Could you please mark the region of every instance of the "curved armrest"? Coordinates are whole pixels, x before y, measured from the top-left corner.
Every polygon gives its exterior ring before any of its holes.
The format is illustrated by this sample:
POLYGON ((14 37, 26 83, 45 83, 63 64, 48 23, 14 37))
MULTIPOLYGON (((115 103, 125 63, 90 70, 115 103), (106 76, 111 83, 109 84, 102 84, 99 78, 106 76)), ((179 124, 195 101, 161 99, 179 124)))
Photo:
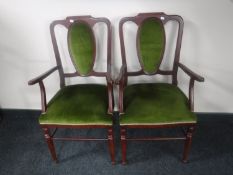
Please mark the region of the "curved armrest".
POLYGON ((192 71, 187 67, 181 63, 178 63, 178 66, 188 75, 195 80, 199 81, 200 82, 204 82, 204 78, 201 76, 197 74, 192 71))
POLYGON ((178 65, 186 74, 190 76, 189 87, 189 107, 191 111, 194 111, 194 84, 195 80, 200 82, 204 82, 204 78, 201 76, 195 73, 188 68, 184 65, 182 63, 178 63, 178 65))
POLYGON ((115 79, 114 83, 118 85, 118 83, 119 85, 121 81, 123 81, 126 71, 126 66, 124 65, 122 65, 120 71, 119 76, 115 79))
POLYGON ((41 81, 52 73, 53 73, 56 69, 57 71, 59 66, 56 66, 52 68, 39 76, 29 81, 28 80, 28 85, 33 85, 41 81))
POLYGON ((37 83, 39 83, 41 95, 41 99, 42 113, 45 113, 47 109, 47 105, 46 94, 45 87, 43 81, 43 79, 47 77, 56 70, 58 70, 59 66, 56 66, 52 68, 39 76, 29 81, 28 80, 28 85, 33 85, 37 83))

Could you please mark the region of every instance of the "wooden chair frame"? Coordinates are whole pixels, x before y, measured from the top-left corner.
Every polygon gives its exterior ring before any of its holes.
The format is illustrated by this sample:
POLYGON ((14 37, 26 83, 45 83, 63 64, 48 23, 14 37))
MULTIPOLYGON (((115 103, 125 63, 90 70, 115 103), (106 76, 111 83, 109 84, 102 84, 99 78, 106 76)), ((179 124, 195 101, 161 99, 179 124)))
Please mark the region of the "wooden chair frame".
MULTIPOLYGON (((68 29, 75 22, 80 22, 85 23, 91 27, 93 33, 94 34, 93 30, 93 26, 97 23, 104 22, 107 26, 107 34, 108 32, 107 41, 107 72, 97 72, 93 70, 87 75, 85 77, 91 76, 102 77, 106 77, 107 84, 108 98, 108 113, 111 114, 113 113, 113 82, 111 78, 111 25, 110 21, 106 18, 96 18, 89 16, 70 16, 65 19, 53 21, 50 26, 50 32, 54 51, 57 65, 41 75, 33 79, 28 82, 29 85, 33 85, 39 83, 41 98, 42 113, 46 113, 47 109, 46 91, 44 85, 43 80, 51 74, 56 71, 58 71, 60 79, 60 88, 65 87, 65 78, 80 76, 85 76, 80 74, 77 70, 73 73, 64 73, 62 64, 55 35, 55 26, 60 25, 64 26, 68 29)), ((74 125, 40 124, 44 132, 44 136, 47 142, 53 160, 57 162, 57 158, 53 141, 56 140, 60 140, 83 141, 108 141, 108 145, 110 153, 111 159, 112 164, 115 164, 114 147, 113 131, 112 126, 96 124, 97 125, 74 125), (80 137, 68 138, 61 138, 55 137, 55 135, 57 128, 106 128, 108 131, 107 138, 84 138, 80 137), (56 129, 52 134, 50 131, 50 129, 56 129)), ((96 47, 95 37, 93 34, 94 45, 96 47)), ((92 69, 95 61, 95 57, 94 56, 92 69)), ((96 48, 95 49, 93 54, 96 55, 96 48)), ((71 55, 71 58, 74 65, 74 62, 71 55)))
MULTIPOLYGON (((124 114, 123 100, 124 94, 124 89, 127 85, 128 78, 129 76, 150 75, 156 75, 156 74, 172 76, 172 84, 177 86, 178 83, 177 78, 177 73, 179 68, 185 72, 190 78, 189 85, 189 97, 188 95, 189 103, 189 108, 193 113, 194 107, 194 81, 204 82, 204 78, 197 74, 192 71, 180 62, 180 52, 182 39, 183 29, 184 25, 182 17, 175 15, 167 15, 162 12, 160 13, 142 13, 137 15, 133 17, 126 17, 121 19, 119 25, 119 31, 121 50, 122 61, 122 65, 119 76, 115 81, 115 84, 119 85, 119 100, 118 105, 119 115, 124 114), (178 32, 175 51, 174 61, 172 70, 165 71, 159 69, 153 73, 150 74, 144 71, 143 66, 139 60, 141 66, 141 70, 134 72, 128 72, 127 67, 125 49, 123 29, 123 25, 127 22, 130 21, 136 24, 140 28, 143 21, 148 18, 154 18, 159 21, 164 25, 169 21, 174 21, 178 22, 178 32)), ((184 150, 183 155, 183 162, 187 162, 188 158, 188 154, 190 150, 192 139, 193 132, 196 126, 196 123, 173 123, 175 124, 143 125, 138 124, 136 125, 120 125, 121 131, 120 135, 121 135, 122 160, 122 164, 126 164, 126 147, 127 141, 132 141, 165 140, 184 140, 185 142, 184 150), (138 138, 128 138, 126 133, 127 129, 132 128, 141 128, 145 129, 150 128, 171 128, 174 127, 187 127, 187 130, 184 130, 184 137, 160 137, 138 138)), ((163 54, 162 53, 160 65, 163 58, 163 54)), ((138 34, 136 39, 138 42, 138 34)), ((139 49, 137 44, 137 50, 139 49)))

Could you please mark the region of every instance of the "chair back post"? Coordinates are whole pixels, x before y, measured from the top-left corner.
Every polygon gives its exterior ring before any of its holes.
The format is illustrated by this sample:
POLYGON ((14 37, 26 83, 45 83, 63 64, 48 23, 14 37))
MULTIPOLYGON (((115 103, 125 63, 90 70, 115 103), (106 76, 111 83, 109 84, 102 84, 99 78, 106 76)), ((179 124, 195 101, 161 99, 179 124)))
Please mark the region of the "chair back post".
POLYGON ((106 77, 108 82, 110 79, 112 82, 111 75, 111 71, 112 57, 111 53, 112 53, 111 51, 112 47, 111 49, 112 37, 112 33, 111 22, 106 18, 102 18, 102 20, 106 23, 108 32, 107 41, 107 77, 106 77))
POLYGON ((179 61, 180 57, 180 53, 182 41, 183 31, 184 25, 183 18, 181 16, 177 15, 170 15, 171 19, 172 19, 178 22, 179 26, 178 27, 178 32, 176 44, 175 55, 173 66, 173 73, 172 80, 172 84, 177 85, 178 85, 177 76, 179 61))
POLYGON ((61 23, 64 21, 60 20, 58 21, 57 19, 57 21, 53 21, 50 25, 50 33, 52 41, 52 43, 53 47, 56 60, 56 61, 58 68, 59 75, 60 81, 60 88, 64 87, 65 86, 65 82, 64 73, 61 61, 59 52, 57 43, 55 34, 54 30, 55 26, 61 22, 61 23))
POLYGON ((125 22, 130 21, 131 18, 129 17, 124 17, 126 18, 122 18, 119 23, 119 30, 120 44, 121 52, 122 64, 122 68, 121 73, 123 73, 122 75, 123 83, 122 81, 123 85, 123 86, 127 86, 127 82, 128 78, 127 73, 127 65, 125 51, 124 37, 123 30, 123 26, 125 22))

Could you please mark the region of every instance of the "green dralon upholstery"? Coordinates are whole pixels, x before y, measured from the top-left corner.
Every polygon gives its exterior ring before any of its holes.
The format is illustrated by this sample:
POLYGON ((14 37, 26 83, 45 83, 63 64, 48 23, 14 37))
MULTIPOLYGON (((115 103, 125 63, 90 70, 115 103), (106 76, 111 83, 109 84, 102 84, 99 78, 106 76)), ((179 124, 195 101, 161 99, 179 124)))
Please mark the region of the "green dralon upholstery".
POLYGON ((93 63, 95 46, 94 43, 93 33, 91 29, 87 24, 81 23, 73 23, 69 30, 68 41, 70 52, 76 67, 78 71, 81 75, 87 75, 92 69, 92 65, 93 63))
POLYGON ((87 124, 94 125, 98 124, 103 125, 112 125, 112 121, 111 116, 107 114, 108 101, 107 94, 107 87, 103 85, 96 85, 90 84, 92 85, 78 85, 68 86, 60 90, 48 104, 48 109, 45 115, 43 113, 39 119, 40 124, 47 124, 70 125, 83 125, 81 124, 89 125, 87 124))
POLYGON ((143 22, 140 28, 139 37, 139 48, 140 58, 144 68, 144 71, 148 73, 152 73, 156 71, 158 68, 164 48, 165 37, 164 34, 164 29, 163 27, 158 20, 156 20, 153 18, 149 18, 144 21, 143 22))
POLYGON ((188 99, 180 89, 174 85, 161 83, 154 84, 139 84, 131 85, 125 88, 124 93, 124 104, 125 114, 122 115, 120 121, 121 125, 146 124, 161 124, 184 123, 196 123, 196 118, 195 114, 190 111, 188 105, 188 99))

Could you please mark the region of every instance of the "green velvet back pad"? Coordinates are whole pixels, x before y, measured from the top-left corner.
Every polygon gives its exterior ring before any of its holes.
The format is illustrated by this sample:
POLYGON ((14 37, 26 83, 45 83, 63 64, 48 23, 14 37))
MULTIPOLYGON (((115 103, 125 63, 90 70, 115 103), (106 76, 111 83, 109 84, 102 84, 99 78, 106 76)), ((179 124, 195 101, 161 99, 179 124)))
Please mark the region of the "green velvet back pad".
POLYGON ((73 23, 69 29, 68 39, 68 43, 71 56, 78 72, 82 75, 86 75, 92 70, 94 55, 95 47, 94 40, 94 36, 92 31, 89 25, 84 23, 73 23))
POLYGON ((149 18, 145 20, 144 20, 141 25, 139 29, 138 37, 139 51, 139 57, 143 66, 145 72, 150 73, 151 73, 155 72, 158 68, 162 58, 161 58, 164 51, 164 47, 165 39, 164 29, 160 22, 154 18, 149 18))

